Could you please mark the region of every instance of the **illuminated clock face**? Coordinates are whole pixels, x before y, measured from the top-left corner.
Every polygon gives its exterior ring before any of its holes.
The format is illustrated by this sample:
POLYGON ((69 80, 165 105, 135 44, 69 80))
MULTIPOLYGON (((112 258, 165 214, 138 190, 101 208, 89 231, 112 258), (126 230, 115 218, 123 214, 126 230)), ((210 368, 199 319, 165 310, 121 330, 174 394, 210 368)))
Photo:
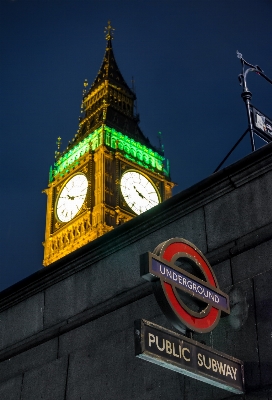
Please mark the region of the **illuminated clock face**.
POLYGON ((134 171, 127 171, 122 176, 120 185, 122 194, 126 202, 131 209, 138 215, 159 204, 159 197, 157 191, 155 187, 145 176, 138 172, 134 171))
POLYGON ((56 209, 56 214, 58 219, 62 222, 67 222, 74 218, 81 208, 85 200, 87 192, 88 186, 88 180, 84 174, 76 174, 70 179, 66 182, 59 195, 57 200, 56 209))

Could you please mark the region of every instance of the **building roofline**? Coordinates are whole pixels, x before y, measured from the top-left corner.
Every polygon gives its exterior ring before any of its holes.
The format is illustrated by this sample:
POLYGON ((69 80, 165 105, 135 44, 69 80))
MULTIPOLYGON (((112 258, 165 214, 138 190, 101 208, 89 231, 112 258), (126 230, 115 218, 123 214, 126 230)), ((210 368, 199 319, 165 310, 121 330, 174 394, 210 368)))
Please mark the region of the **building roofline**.
POLYGON ((31 275, 0 292, 0 312, 9 307, 16 304, 24 299, 29 297, 91 265, 122 248, 155 231, 189 213, 228 193, 250 181, 258 178, 272 169, 272 142, 231 165, 211 175, 205 179, 179 193, 155 207, 127 222, 70 254, 31 275))

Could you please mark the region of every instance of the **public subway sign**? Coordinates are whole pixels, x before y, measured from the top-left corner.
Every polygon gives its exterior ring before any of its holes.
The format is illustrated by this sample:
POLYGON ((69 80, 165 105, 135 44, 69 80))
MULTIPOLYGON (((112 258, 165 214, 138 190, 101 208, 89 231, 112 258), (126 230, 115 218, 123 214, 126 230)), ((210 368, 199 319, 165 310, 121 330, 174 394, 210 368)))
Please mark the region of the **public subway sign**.
MULTIPOLYGON (((175 328, 184 334, 189 331, 195 331, 199 333, 209 332, 216 327, 221 315, 228 315, 230 312, 228 296, 220 290, 216 277, 209 263, 200 250, 187 240, 179 238, 173 238, 158 245, 153 253, 149 252, 141 255, 140 260, 141 276, 152 283, 154 295, 163 312, 175 328)), ((235 393, 244 393, 244 375, 243 362, 189 338, 144 320, 136 320, 135 325, 135 350, 136 356, 161 366, 235 393)))
POLYGON ((153 253, 149 252, 142 255, 140 259, 141 275, 144 279, 152 282, 153 290, 157 301, 163 312, 177 330, 183 333, 187 330, 203 333, 213 330, 219 322, 220 316, 228 315, 230 312, 228 295, 224 293, 220 290, 216 277, 209 263, 200 250, 187 240, 178 238, 174 238, 166 241, 157 246, 153 253))
POLYGON ((135 323, 135 350, 136 356, 166 368, 224 389, 239 394, 244 393, 244 373, 243 362, 225 354, 217 351, 187 337, 168 330, 150 322, 143 320, 137 320, 135 323))

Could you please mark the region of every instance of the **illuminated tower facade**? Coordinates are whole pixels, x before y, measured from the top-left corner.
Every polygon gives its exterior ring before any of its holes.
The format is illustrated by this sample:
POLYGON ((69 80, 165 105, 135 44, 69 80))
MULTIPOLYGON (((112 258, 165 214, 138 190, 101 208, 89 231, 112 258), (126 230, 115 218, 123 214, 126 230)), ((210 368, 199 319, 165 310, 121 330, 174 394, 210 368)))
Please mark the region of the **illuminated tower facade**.
POLYGON ((164 158, 162 149, 156 149, 143 134, 138 124, 140 119, 134 113, 135 93, 128 87, 117 65, 112 48, 113 30, 109 22, 106 33, 107 46, 101 67, 91 87, 87 91, 87 82, 82 101, 83 118, 80 119, 78 131, 66 150, 62 153, 57 152, 56 162, 50 170, 49 184, 45 192, 47 196, 46 226, 44 248, 44 267, 70 253, 163 201, 171 196, 174 184, 170 181, 169 162, 164 158))

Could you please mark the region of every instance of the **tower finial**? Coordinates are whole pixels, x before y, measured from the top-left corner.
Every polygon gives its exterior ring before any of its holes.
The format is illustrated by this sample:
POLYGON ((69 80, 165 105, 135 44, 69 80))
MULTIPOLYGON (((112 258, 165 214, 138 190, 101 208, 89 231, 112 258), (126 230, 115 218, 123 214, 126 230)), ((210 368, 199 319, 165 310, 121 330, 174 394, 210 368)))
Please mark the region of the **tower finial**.
POLYGON ((115 28, 112 28, 111 23, 110 25, 110 20, 108 21, 108 25, 109 26, 105 27, 105 29, 104 33, 106 34, 105 38, 107 39, 105 40, 110 40, 112 39, 113 41, 113 36, 115 28))
POLYGON ((57 151, 55 151, 55 159, 59 159, 58 158, 60 154, 60 147, 62 143, 61 142, 61 137, 58 137, 57 140, 56 145, 57 143, 57 151))
POLYGON ((81 109, 81 113, 83 113, 84 105, 84 98, 87 92, 87 90, 88 82, 86 78, 83 84, 84 88, 82 93, 83 99, 82 97, 81 109))

